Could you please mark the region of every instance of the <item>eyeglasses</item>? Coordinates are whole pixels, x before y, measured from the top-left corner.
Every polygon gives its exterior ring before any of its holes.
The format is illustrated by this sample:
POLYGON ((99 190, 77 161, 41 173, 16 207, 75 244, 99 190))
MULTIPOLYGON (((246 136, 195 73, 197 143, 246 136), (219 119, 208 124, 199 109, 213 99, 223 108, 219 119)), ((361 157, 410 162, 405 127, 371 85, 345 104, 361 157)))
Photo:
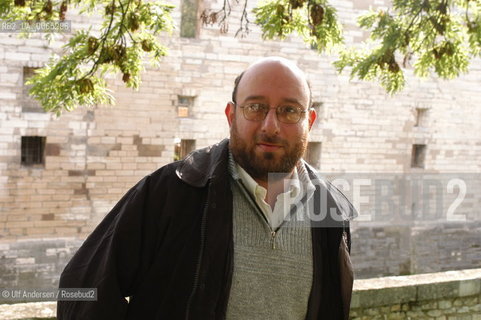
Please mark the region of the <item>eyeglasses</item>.
POLYGON ((248 103, 242 106, 238 106, 243 110, 243 114, 246 120, 255 121, 263 121, 266 117, 270 109, 275 109, 277 118, 280 122, 288 124, 293 124, 298 123, 304 113, 308 112, 301 107, 293 105, 281 105, 275 108, 270 108, 270 106, 266 104, 262 103, 248 103))

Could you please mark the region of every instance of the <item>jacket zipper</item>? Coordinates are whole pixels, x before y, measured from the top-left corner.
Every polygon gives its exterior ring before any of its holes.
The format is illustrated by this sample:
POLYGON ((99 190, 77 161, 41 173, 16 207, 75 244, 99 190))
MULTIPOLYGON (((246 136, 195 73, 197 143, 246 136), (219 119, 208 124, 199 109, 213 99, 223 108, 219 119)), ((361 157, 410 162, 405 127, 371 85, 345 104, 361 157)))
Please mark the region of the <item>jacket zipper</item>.
POLYGON ((201 222, 200 247, 194 277, 193 287, 191 293, 187 302, 186 311, 186 315, 185 319, 188 320, 190 315, 190 310, 193 299, 199 285, 200 270, 202 259, 204 249, 206 224, 207 217, 208 199, 207 199, 204 205, 203 214, 201 222))

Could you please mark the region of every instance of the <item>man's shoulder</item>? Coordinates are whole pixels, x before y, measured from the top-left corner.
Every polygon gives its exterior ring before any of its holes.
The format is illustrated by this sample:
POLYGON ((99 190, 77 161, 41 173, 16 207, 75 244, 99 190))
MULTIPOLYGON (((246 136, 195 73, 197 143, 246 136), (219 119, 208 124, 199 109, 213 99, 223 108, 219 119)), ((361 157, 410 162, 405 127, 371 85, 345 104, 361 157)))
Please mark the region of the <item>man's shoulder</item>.
POLYGON ((228 140, 226 139, 218 143, 201 149, 196 150, 187 155, 184 159, 172 162, 165 165, 143 178, 153 184, 162 184, 168 182, 173 183, 174 181, 186 183, 195 187, 199 187, 204 186, 207 180, 212 177, 219 164, 227 161, 228 140))
POLYGON ((217 173, 219 169, 223 171, 222 173, 227 173, 228 151, 228 146, 229 140, 225 139, 218 143, 195 151, 186 156, 186 158, 179 162, 178 166, 175 170, 177 176, 183 181, 193 186, 200 187, 205 186, 208 180, 212 178, 217 173))
POLYGON ((329 194, 334 202, 341 212, 343 220, 351 220, 358 216, 357 210, 354 207, 350 200, 346 196, 346 195, 327 179, 320 174, 317 170, 305 162, 304 163, 305 165, 312 183, 321 190, 326 190, 329 194))

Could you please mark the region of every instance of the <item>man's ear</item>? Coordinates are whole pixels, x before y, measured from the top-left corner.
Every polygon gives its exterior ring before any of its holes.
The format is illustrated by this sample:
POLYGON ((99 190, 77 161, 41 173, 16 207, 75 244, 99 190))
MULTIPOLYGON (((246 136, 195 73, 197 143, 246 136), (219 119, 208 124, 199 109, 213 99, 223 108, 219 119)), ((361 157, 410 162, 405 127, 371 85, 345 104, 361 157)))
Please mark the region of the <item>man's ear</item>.
POLYGON ((234 103, 230 102, 228 102, 225 108, 225 114, 230 128, 231 127, 233 120, 234 122, 235 114, 235 107, 234 103))
POLYGON ((311 130, 312 126, 314 123, 317 117, 317 113, 316 113, 315 109, 311 108, 308 111, 308 118, 309 126, 309 130, 311 130))

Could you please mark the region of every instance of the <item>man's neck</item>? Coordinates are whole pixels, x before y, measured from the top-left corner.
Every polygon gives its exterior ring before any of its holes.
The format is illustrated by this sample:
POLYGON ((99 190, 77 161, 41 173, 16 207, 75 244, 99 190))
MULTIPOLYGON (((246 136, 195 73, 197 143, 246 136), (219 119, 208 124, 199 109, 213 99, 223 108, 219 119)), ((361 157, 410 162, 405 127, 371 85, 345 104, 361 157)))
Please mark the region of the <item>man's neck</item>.
POLYGON ((291 172, 278 178, 266 180, 254 179, 260 186, 264 187, 267 191, 265 202, 266 201, 273 209, 276 202, 278 195, 285 192, 284 187, 285 189, 285 180, 289 179, 293 176, 294 168, 291 172))

